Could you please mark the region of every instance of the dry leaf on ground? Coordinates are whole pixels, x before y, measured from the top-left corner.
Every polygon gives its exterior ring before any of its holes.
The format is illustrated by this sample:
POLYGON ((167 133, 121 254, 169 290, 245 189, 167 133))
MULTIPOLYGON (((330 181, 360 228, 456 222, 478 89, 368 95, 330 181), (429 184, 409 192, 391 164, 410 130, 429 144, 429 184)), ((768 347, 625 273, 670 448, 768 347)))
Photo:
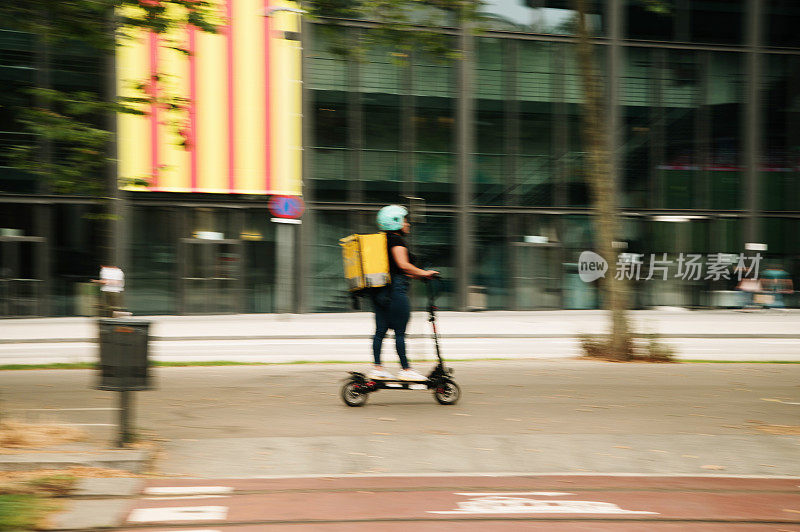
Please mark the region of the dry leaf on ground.
POLYGON ((78 428, 54 424, 33 424, 11 419, 0 422, 0 449, 29 448, 37 448, 84 440, 86 439, 86 434, 78 428))
POLYGON ((800 435, 800 426, 780 425, 768 425, 760 425, 756 427, 759 430, 770 434, 779 435, 800 435))

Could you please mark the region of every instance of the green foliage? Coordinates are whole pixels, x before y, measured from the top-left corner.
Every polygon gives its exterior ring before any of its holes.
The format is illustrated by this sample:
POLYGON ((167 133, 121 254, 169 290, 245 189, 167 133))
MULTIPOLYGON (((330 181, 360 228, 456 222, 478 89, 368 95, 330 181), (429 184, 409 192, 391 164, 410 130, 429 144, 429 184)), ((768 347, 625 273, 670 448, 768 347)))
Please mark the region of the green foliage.
POLYGON ((136 29, 145 29, 161 34, 189 23, 204 31, 216 31, 214 4, 205 0, 26 0, 22 2, 0 2, 0 18, 5 28, 34 34, 53 44, 74 41, 83 42, 97 50, 113 51, 115 47, 115 35, 110 29, 113 22, 123 34, 136 29))
MULTIPOLYGON (((149 105, 156 104, 168 111, 180 111, 186 108, 186 101, 161 91, 157 101, 152 98, 145 81, 136 82, 142 96, 111 102, 102 92, 102 86, 93 92, 69 92, 56 90, 42 82, 43 76, 28 90, 34 104, 19 103, 11 108, 19 128, 33 137, 33 141, 19 143, 9 149, 9 157, 15 166, 43 178, 54 193, 102 195, 106 188, 104 173, 111 160, 107 154, 112 135, 104 126, 110 113, 146 114, 149 105)), ((3 28, 33 34, 37 37, 39 47, 55 48, 66 45, 83 45, 99 55, 115 53, 117 41, 143 31, 165 34, 189 24, 208 32, 215 32, 220 18, 213 3, 203 0, 26 0, 22 2, 0 2, 0 18, 3 22, 3 28)), ((175 112, 168 115, 171 126, 181 123, 175 112)), ((166 46, 183 51, 179 42, 165 41, 166 46)), ((36 67, 45 71, 51 68, 50 64, 40 63, 36 67)))
POLYGON ((673 6, 671 5, 675 2, 668 0, 638 0, 639 3, 648 11, 661 15, 672 15, 673 6))
POLYGON ((12 531, 31 530, 35 528, 39 520, 46 511, 46 503, 41 498, 34 495, 26 494, 2 494, 0 497, 0 531, 12 531))
POLYGON ((483 2, 468 0, 313 0, 302 3, 312 19, 324 19, 335 24, 336 19, 355 19, 374 24, 366 31, 362 32, 362 36, 357 44, 343 32, 338 31, 335 25, 321 25, 318 30, 324 33, 331 52, 338 55, 361 60, 366 49, 386 49, 394 61, 404 62, 413 52, 444 61, 458 59, 461 55, 455 44, 452 32, 442 32, 440 28, 458 28, 465 22, 475 31, 482 19, 479 9, 483 2))
POLYGON ((110 112, 114 106, 98 99, 96 95, 87 92, 67 93, 50 89, 37 88, 29 90, 38 102, 38 106, 19 109, 18 121, 28 133, 32 133, 39 142, 14 146, 10 150, 10 158, 15 166, 47 179, 55 192, 64 193, 98 195, 104 190, 103 169, 107 163, 107 146, 113 134, 95 125, 106 112, 110 112), (54 156, 46 159, 39 156, 43 143, 51 144, 54 156))

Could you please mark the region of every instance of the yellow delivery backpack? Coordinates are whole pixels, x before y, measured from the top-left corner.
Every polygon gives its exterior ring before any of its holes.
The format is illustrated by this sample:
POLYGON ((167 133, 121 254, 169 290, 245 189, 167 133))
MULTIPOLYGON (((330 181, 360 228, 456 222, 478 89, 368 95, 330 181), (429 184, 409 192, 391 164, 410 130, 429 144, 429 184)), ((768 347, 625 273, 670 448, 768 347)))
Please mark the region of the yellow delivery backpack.
POLYGON ((354 234, 341 239, 344 273, 350 292, 356 294, 367 289, 384 287, 390 284, 391 280, 389 272, 389 266, 386 234, 382 232, 371 234, 354 234))

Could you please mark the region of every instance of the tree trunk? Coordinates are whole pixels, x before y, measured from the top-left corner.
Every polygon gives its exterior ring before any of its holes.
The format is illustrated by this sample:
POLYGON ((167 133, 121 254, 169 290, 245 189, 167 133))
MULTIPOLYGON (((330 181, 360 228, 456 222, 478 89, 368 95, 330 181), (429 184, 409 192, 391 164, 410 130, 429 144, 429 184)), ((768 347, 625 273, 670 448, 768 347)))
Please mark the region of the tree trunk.
POLYGON ((604 90, 593 60, 593 49, 587 25, 586 0, 574 0, 578 18, 578 65, 584 88, 583 137, 586 144, 588 177, 593 205, 597 251, 609 264, 609 269, 600 285, 604 307, 611 312, 611 326, 610 356, 619 360, 629 360, 633 354, 627 316, 627 292, 624 280, 615 280, 616 250, 613 243, 620 236, 620 223, 616 200, 616 194, 610 162, 612 157, 605 119, 604 90))

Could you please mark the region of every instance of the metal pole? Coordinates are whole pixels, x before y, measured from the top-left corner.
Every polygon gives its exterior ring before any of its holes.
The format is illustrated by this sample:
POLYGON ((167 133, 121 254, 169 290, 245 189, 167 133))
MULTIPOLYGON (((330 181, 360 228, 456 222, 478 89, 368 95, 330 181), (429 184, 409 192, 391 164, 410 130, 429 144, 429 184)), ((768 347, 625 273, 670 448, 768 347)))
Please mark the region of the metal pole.
POLYGON ((304 16, 300 18, 301 66, 302 91, 301 102, 303 118, 302 123, 302 190, 307 208, 303 219, 303 223, 299 229, 299 248, 297 253, 298 261, 296 271, 296 296, 298 312, 302 313, 311 311, 309 303, 312 297, 307 293, 310 288, 308 281, 312 274, 311 264, 314 252, 313 243, 315 213, 311 205, 315 198, 315 194, 311 177, 313 173, 311 152, 313 135, 313 110, 311 106, 310 90, 305 80, 309 79, 308 73, 311 59, 310 51, 312 47, 311 25, 304 16))
POLYGON ((132 405, 130 399, 130 391, 126 390, 121 390, 119 393, 119 429, 117 447, 121 448, 126 447, 131 440, 130 427, 130 421, 132 405))
POLYGON ((459 39, 462 56, 458 63, 459 89, 457 96, 457 137, 458 169, 457 192, 457 261, 458 279, 456 307, 461 310, 467 310, 467 293, 472 271, 470 262, 472 253, 471 228, 471 215, 469 211, 472 197, 473 157, 473 99, 472 88, 472 39, 468 22, 463 19, 459 39))
POLYGON ((295 220, 284 222, 277 222, 276 231, 276 312, 281 313, 291 313, 295 310, 294 287, 295 278, 293 265, 295 254, 295 231, 294 224, 295 220))
POLYGON ((400 68, 400 84, 401 136, 399 149, 402 158, 400 163, 403 181, 402 194, 406 196, 416 196, 415 175, 415 152, 416 134, 413 121, 414 113, 413 79, 414 71, 413 63, 414 59, 412 52, 400 68))
POLYGON ((745 129, 745 182, 743 188, 745 192, 744 207, 747 215, 744 233, 746 242, 760 242, 761 236, 759 215, 761 206, 759 186, 759 164, 761 152, 760 135, 761 131, 760 100, 761 67, 760 62, 761 56, 762 2, 758 0, 748 0, 747 33, 747 44, 748 48, 746 74, 745 129))
MULTIPOLYGON (((355 188, 351 189, 350 200, 355 203, 362 203, 366 200, 363 181, 364 177, 361 171, 363 151, 363 118, 362 99, 359 85, 361 78, 361 66, 358 60, 348 60, 348 82, 347 101, 348 107, 347 112, 349 160, 350 165, 349 172, 351 184, 355 184, 355 188)), ((357 28, 347 29, 354 47, 358 48, 361 43, 361 30, 357 28)))

